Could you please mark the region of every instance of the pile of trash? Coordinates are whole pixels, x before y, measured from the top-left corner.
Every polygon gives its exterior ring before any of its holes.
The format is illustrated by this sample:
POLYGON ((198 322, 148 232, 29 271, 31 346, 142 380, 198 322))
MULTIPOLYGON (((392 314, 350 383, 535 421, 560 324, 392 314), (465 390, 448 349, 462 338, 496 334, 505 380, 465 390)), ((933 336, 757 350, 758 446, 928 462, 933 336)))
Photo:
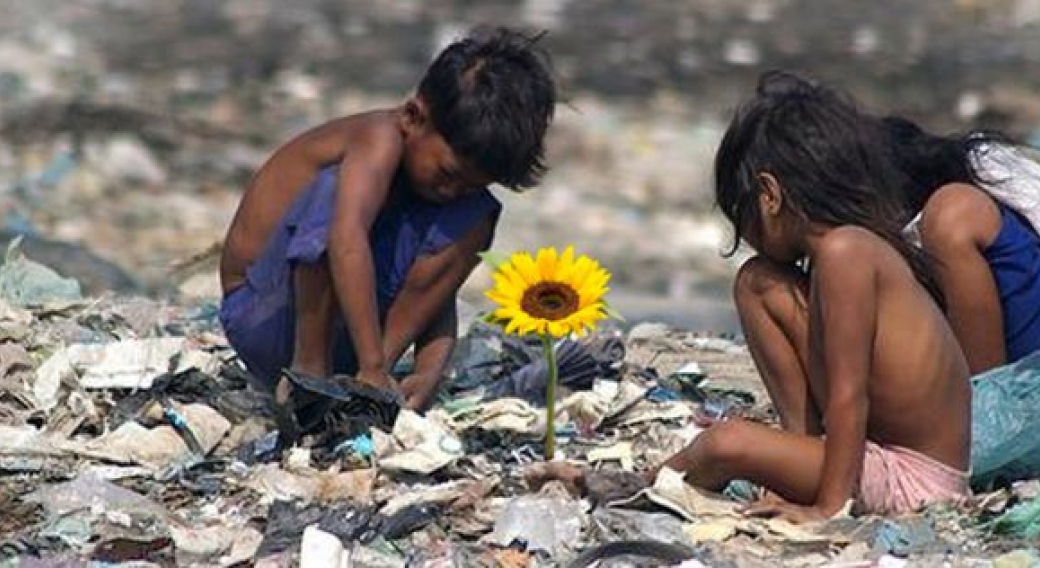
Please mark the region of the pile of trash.
POLYGON ((738 339, 692 333, 649 322, 557 344, 563 388, 557 406, 558 460, 543 461, 545 369, 536 346, 476 322, 460 340, 450 372, 432 409, 423 414, 402 410, 388 431, 332 425, 289 448, 278 447, 270 397, 256 387, 221 334, 214 304, 178 305, 135 297, 81 297, 77 284, 11 250, 0 273, 0 566, 481 566, 900 566, 904 565, 1029 566, 1038 559, 1033 544, 1040 533, 1040 481, 981 495, 964 506, 936 508, 898 519, 843 517, 814 528, 741 515, 740 505, 754 495, 744 484, 733 484, 724 495, 708 494, 685 484, 680 474, 665 469, 650 486, 641 474, 693 440, 709 423, 736 415, 765 422, 775 421, 745 346, 738 339))

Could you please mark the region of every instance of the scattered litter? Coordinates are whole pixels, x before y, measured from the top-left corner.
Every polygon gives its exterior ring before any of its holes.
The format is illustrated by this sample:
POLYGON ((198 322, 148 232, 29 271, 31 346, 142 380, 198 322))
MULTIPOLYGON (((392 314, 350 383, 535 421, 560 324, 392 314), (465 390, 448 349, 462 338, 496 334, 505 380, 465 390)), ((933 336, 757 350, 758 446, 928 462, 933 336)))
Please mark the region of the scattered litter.
POLYGON ((123 463, 135 463, 156 469, 161 469, 186 460, 193 455, 200 459, 215 447, 230 428, 230 422, 215 410, 203 404, 179 406, 178 415, 183 422, 179 428, 172 425, 162 425, 149 428, 137 422, 127 422, 115 430, 84 445, 84 451, 123 463), (190 433, 186 437, 181 431, 190 433))
POLYGON ((19 307, 34 306, 41 306, 52 303, 74 302, 82 299, 79 283, 74 279, 64 278, 50 268, 26 257, 19 248, 21 238, 17 238, 8 245, 3 263, 0 266, 0 299, 19 307))
POLYGON ((1015 506, 998 518, 993 523, 993 530, 997 533, 1015 536, 1026 539, 1035 539, 1040 536, 1040 499, 1035 499, 1015 506))
MULTIPOLYGON (((544 410, 536 396, 491 397, 497 380, 520 371, 523 384, 537 384, 539 373, 521 342, 475 324, 473 338, 462 340, 449 390, 425 415, 401 410, 391 429, 357 429, 335 413, 288 451, 281 451, 268 393, 260 392, 221 338, 212 310, 158 305, 149 300, 92 300, 25 308, 0 300, 0 499, 1 554, 90 562, 236 566, 349 565, 367 566, 536 565, 599 561, 603 564, 663 562, 693 566, 769 565, 766 559, 782 555, 809 567, 841 559, 851 566, 872 554, 881 563, 934 557, 957 530, 983 543, 990 532, 1011 540, 1033 534, 1032 510, 1038 482, 1029 480, 979 498, 974 506, 989 522, 968 523, 956 515, 933 526, 933 543, 914 547, 905 534, 870 519, 845 519, 851 526, 804 526, 742 515, 732 485, 723 496, 696 490, 667 468, 648 486, 644 472, 691 442, 704 430, 704 422, 734 415, 773 421, 745 349, 735 342, 699 344, 665 325, 643 329, 645 341, 597 335, 559 346, 573 357, 575 378, 557 404, 561 461, 543 462, 544 410)), ((923 514, 897 523, 905 532, 923 514)))
POLYGON ((303 532, 300 555, 300 568, 348 568, 350 564, 350 559, 338 538, 313 525, 307 527, 303 532))
POLYGON ((381 470, 426 474, 430 474, 464 456, 462 442, 432 418, 423 416, 406 409, 400 412, 394 425, 392 433, 388 435, 377 429, 371 431, 377 462, 381 470))
POLYGON ((901 521, 883 520, 875 534, 873 548, 877 554, 889 554, 899 557, 906 557, 913 553, 926 552, 936 544, 936 533, 930 521, 925 518, 916 517, 901 521))
POLYGON ((202 352, 189 350, 188 343, 184 338, 157 338, 153 339, 127 340, 105 344, 78 344, 63 348, 49 358, 37 371, 37 382, 46 385, 36 389, 38 399, 45 400, 53 407, 53 396, 59 382, 65 378, 76 377, 80 386, 86 389, 151 389, 153 379, 167 372, 179 373, 191 368, 196 368, 205 373, 213 374, 218 370, 219 360, 202 352))
POLYGON ((1040 425, 1040 352, 1026 357, 1011 365, 1000 367, 972 378, 972 484, 976 487, 987 487, 994 483, 1040 477, 1040 436, 1035 435, 1040 425))
POLYGON ((567 554, 577 543, 581 534, 584 515, 581 506, 578 502, 568 498, 543 493, 518 497, 508 502, 495 524, 494 531, 485 538, 487 542, 508 548, 518 542, 524 543, 528 550, 541 551, 558 558, 567 554))
POLYGON ((50 515, 60 516, 82 509, 107 513, 145 514, 159 518, 166 518, 167 512, 163 506, 137 493, 123 488, 91 475, 82 475, 71 481, 43 487, 30 495, 30 499, 41 504, 50 515))
POLYGON ((634 462, 633 443, 630 441, 623 441, 609 447, 594 449, 587 454, 586 458, 589 462, 594 464, 609 461, 617 461, 625 471, 633 471, 634 467, 634 462))
POLYGON ((1035 549, 1019 549, 999 556, 993 559, 993 568, 1034 568, 1040 565, 1040 556, 1035 549))
POLYGON ((306 501, 329 502, 343 500, 367 501, 372 492, 376 474, 375 470, 357 470, 342 472, 313 470, 302 473, 293 473, 283 469, 277 464, 259 464, 243 484, 260 493, 266 503, 282 500, 300 499, 306 501))

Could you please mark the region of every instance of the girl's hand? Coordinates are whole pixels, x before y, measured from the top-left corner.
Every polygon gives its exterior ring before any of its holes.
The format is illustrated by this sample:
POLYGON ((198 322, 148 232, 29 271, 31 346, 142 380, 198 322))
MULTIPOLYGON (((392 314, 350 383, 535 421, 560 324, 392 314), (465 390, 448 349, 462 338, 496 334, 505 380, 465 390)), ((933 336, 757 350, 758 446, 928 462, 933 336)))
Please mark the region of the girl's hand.
POLYGON ((830 517, 816 507, 808 507, 787 502, 776 496, 757 501, 744 509, 744 514, 752 516, 777 517, 797 524, 824 521, 830 517))

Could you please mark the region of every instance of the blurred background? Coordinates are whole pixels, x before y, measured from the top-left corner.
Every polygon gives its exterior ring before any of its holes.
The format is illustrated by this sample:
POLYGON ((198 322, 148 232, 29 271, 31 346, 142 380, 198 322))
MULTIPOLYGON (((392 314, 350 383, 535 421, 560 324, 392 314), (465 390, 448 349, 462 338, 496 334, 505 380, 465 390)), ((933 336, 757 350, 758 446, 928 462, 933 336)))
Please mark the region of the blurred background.
MULTIPOLYGON (((21 233, 26 254, 78 279, 90 293, 108 290, 206 301, 218 297, 215 257, 241 191, 252 172, 281 141, 330 118, 397 103, 407 96, 438 49, 476 24, 498 24, 549 31, 543 43, 552 55, 563 99, 548 144, 552 170, 542 186, 519 196, 498 190, 507 207, 494 248, 501 251, 570 244, 599 258, 614 274, 612 301, 633 322, 652 318, 703 331, 728 332, 737 330, 728 287, 738 261, 719 254, 730 245, 726 226, 711 207, 712 154, 733 108, 751 89, 759 72, 772 68, 789 68, 841 86, 873 110, 901 112, 940 132, 995 127, 1018 139, 1040 145, 1040 0, 519 0, 503 2, 476 0, 0 0, 0 246, 21 233)), ((489 277, 481 272, 467 286, 463 298, 479 306, 489 277)))

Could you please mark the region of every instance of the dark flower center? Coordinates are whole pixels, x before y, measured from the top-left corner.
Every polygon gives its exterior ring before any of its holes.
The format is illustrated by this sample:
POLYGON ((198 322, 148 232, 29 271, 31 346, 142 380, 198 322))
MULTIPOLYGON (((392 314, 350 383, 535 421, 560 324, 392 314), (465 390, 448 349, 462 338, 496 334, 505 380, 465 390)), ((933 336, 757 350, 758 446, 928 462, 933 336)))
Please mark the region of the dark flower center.
POLYGON ((556 282, 541 282, 532 286, 525 291, 521 304, 523 311, 533 317, 552 321, 566 318, 578 310, 579 304, 579 297, 577 293, 571 286, 556 282))

